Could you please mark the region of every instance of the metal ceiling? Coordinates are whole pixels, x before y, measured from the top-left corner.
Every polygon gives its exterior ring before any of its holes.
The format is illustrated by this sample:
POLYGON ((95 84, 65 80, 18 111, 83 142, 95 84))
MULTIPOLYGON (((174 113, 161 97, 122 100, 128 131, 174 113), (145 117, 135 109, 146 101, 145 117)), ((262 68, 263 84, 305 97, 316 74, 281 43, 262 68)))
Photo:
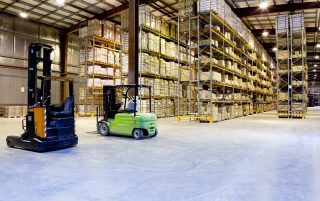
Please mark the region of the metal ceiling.
MULTIPOLYGON (((97 15, 102 14, 107 11, 109 11, 124 4, 128 4, 128 0, 66 0, 63 6, 59 6, 56 2, 56 0, 0 0, 0 12, 4 12, 16 15, 19 15, 20 12, 24 12, 28 13, 28 18, 32 20, 60 28, 65 29, 82 22, 92 18, 97 15)), ((178 0, 158 0, 156 1, 152 1, 150 5, 155 15, 164 17, 164 19, 169 19, 174 16, 177 12, 178 6, 178 0)))
POLYGON ((126 2, 125 0, 109 0, 105 1, 99 0, 66 0, 63 6, 57 5, 56 0, 0 0, 0 11, 10 13, 18 16, 20 12, 24 12, 28 13, 28 18, 34 21, 36 21, 53 26, 61 28, 67 28, 75 24, 79 23, 88 19, 95 15, 111 9, 122 4, 126 2))

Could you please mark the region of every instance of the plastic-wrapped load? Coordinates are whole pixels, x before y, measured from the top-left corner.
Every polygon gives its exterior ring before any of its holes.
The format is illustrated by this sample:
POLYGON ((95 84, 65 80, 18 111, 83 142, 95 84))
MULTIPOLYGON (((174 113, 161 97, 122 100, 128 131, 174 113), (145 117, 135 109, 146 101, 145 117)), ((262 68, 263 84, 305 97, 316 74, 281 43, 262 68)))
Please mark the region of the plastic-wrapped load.
POLYGON ((103 26, 103 37, 110 40, 114 40, 115 38, 115 24, 111 22, 107 21, 104 21, 103 26))
POLYGON ((88 31, 87 29, 88 36, 102 36, 102 33, 101 24, 100 20, 96 19, 92 19, 94 20, 89 20, 88 23, 88 29, 87 27, 88 31))

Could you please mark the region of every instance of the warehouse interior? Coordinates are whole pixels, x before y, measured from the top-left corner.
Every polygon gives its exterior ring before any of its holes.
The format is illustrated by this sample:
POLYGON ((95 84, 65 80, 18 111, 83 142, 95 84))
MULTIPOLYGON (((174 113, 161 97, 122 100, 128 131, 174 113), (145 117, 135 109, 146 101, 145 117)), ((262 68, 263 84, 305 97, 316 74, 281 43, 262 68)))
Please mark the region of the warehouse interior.
POLYGON ((320 43, 318 39, 320 31, 320 2, 314 0, 107 0, 1 0, 0 5, 0 102, 0 200, 147 200, 188 200, 192 201, 205 200, 251 201, 256 200, 297 201, 320 200, 320 176, 320 43))

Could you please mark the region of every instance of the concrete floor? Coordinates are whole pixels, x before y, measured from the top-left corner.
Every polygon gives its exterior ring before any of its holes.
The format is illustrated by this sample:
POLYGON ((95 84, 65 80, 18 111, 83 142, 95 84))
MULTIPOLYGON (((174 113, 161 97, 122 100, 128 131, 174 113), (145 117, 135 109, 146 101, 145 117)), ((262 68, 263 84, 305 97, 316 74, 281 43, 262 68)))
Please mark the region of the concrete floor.
POLYGON ((21 133, 21 119, 0 119, 0 201, 32 201, 36 200, 47 201, 223 201, 320 201, 320 108, 310 110, 306 120, 299 120, 277 119, 274 112, 267 113, 226 121, 213 125, 184 122, 179 123, 174 119, 159 119, 159 135, 155 138, 138 141, 129 138, 113 137, 104 137, 94 133, 95 128, 94 119, 77 119, 77 132, 80 138, 79 145, 74 148, 47 153, 36 153, 7 148, 5 144, 5 136, 10 135, 16 135, 21 133))

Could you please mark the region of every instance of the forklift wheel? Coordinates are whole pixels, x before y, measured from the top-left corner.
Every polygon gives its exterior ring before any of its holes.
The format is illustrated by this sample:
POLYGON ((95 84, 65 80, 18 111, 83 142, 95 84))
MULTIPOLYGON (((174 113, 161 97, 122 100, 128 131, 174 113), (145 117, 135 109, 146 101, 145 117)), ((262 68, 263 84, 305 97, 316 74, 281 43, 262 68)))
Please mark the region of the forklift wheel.
POLYGON ((100 123, 99 126, 99 133, 104 136, 107 136, 109 133, 109 126, 105 123, 100 123))
POLYGON ((11 148, 13 148, 14 147, 11 142, 11 141, 7 139, 6 142, 7 140, 7 146, 11 148))
POLYGON ((152 136, 155 137, 156 137, 158 133, 158 129, 156 129, 155 132, 156 133, 152 136))
POLYGON ((133 138, 137 140, 138 140, 142 139, 144 135, 144 131, 141 129, 134 129, 132 133, 133 138))

